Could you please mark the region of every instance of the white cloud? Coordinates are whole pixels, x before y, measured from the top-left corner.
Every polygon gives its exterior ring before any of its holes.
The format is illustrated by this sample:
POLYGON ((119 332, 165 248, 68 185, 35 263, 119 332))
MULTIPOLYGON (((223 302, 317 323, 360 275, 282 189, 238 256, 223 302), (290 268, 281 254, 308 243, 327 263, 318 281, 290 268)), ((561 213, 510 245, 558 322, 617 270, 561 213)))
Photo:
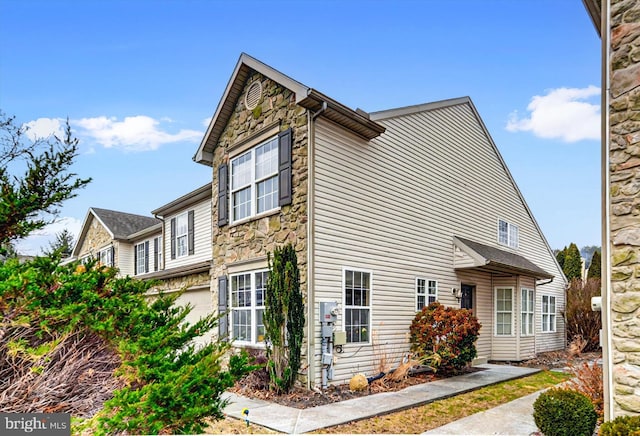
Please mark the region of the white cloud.
POLYGON ((42 254, 43 249, 48 249, 51 243, 55 242, 57 234, 66 229, 74 235, 76 239, 82 226, 82 221, 72 217, 63 217, 58 219, 53 223, 48 225, 41 229, 33 232, 26 238, 16 241, 15 245, 18 253, 20 254, 33 256, 42 254))
POLYGON ((53 135, 54 135, 61 139, 64 137, 64 131, 63 126, 64 120, 52 118, 39 118, 39 119, 25 123, 24 126, 27 127, 26 135, 30 140, 34 141, 38 139, 48 138, 53 135))
POLYGON ((80 127, 79 136, 88 138, 107 148, 117 148, 129 151, 144 151, 155 150, 164 144, 182 141, 197 142, 202 138, 203 133, 200 131, 184 129, 174 133, 165 132, 160 122, 167 122, 167 119, 157 120, 148 116, 140 115, 136 116, 126 117, 120 122, 116 117, 108 117, 104 116, 74 120, 72 125, 80 127))
POLYGON ((543 96, 534 96, 527 107, 529 117, 520 118, 516 110, 511 115, 505 129, 511 132, 528 131, 541 138, 560 139, 565 142, 575 142, 583 140, 599 140, 601 133, 600 128, 601 124, 599 100, 593 98, 600 95, 600 88, 592 85, 586 88, 564 88, 552 89, 543 96))
POLYGON ((210 123, 211 123, 213 117, 208 117, 202 120, 202 125, 206 128, 208 128, 210 123))

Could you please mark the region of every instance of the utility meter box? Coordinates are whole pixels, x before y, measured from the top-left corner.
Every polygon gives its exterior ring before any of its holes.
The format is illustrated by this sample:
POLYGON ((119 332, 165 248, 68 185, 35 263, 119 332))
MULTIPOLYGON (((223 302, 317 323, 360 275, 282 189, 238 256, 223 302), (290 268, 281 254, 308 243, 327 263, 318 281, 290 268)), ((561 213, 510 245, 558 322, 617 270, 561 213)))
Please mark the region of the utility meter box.
POLYGON ((334 331, 333 333, 333 337, 334 345, 338 346, 339 345, 345 345, 347 341, 346 340, 346 332, 344 331, 334 331))
POLYGON ((324 323, 337 323, 337 316, 338 310, 336 302, 320 302, 320 321, 324 323))

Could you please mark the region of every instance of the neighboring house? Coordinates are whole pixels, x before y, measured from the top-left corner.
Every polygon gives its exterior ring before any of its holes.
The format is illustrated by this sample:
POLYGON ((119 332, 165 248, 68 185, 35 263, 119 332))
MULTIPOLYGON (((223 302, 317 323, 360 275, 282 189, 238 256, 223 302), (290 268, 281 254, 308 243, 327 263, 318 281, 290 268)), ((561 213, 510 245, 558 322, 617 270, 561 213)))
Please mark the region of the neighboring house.
MULTIPOLYGON (((190 303, 193 308, 186 321, 193 322, 212 312, 210 285, 211 247, 211 185, 207 184, 153 211, 156 218, 96 208, 90 208, 73 251, 72 259, 95 257, 105 265, 117 267, 121 276, 131 276, 144 280, 158 280, 160 284, 153 287, 149 293, 185 291, 177 300, 178 304, 190 303)), ((199 341, 211 340, 210 333, 201 337, 199 341)))
POLYGON ((589 14, 602 41, 602 140, 603 220, 602 265, 603 364, 605 419, 611 420, 618 416, 640 414, 640 221, 639 217, 640 193, 640 66, 638 60, 638 42, 640 38, 640 3, 636 0, 583 0, 589 14))
POLYGON ((220 312, 229 311, 228 323, 221 323, 221 336, 230 335, 236 346, 262 347, 264 338, 263 313, 268 251, 291 242, 297 251, 302 286, 307 307, 304 358, 308 385, 317 385, 331 360, 334 383, 343 381, 359 371, 373 375, 382 354, 399 356, 408 351, 408 328, 417 310, 432 301, 471 309, 483 325, 477 344, 478 360, 523 360, 545 351, 565 348, 564 306, 566 281, 540 229, 469 97, 371 113, 352 109, 292 79, 246 54, 242 54, 193 160, 212 167, 214 195, 212 289, 220 312), (346 344, 331 358, 323 361, 319 302, 337 302, 341 308, 335 327, 346 334, 346 344))

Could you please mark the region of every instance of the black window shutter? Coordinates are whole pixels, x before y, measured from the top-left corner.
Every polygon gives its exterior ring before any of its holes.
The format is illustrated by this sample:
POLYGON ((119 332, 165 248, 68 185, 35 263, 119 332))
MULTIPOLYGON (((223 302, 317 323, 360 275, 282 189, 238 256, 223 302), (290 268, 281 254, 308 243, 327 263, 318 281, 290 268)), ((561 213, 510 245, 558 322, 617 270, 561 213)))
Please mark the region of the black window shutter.
POLYGON ((176 219, 172 218, 170 222, 171 232, 171 259, 175 259, 176 257, 176 219))
POLYGON ((195 243, 194 234, 194 211, 192 210, 188 212, 188 255, 193 255, 194 253, 194 247, 195 243))
POLYGON ((134 275, 138 274, 137 267, 137 249, 138 245, 134 245, 134 275))
POLYGON ((110 249, 111 253, 111 262, 109 266, 113 267, 114 265, 115 267, 115 247, 113 246, 112 245, 110 249))
POLYGON ((218 167, 218 226, 223 226, 227 225, 229 221, 228 198, 228 166, 225 162, 218 167))
POLYGON ((279 205, 282 206, 291 204, 292 200, 292 129, 287 129, 287 130, 279 134, 279 174, 278 178, 279 200, 279 205))
POLYGON ((145 271, 143 272, 148 273, 149 271, 149 241, 145 241, 144 246, 144 252, 145 258, 144 256, 145 267, 144 265, 145 271))
POLYGON ((158 271, 158 266, 159 268, 158 261, 159 240, 160 239, 154 238, 154 271, 158 271))
POLYGON ((221 316, 219 320, 219 339, 224 340, 228 340, 228 314, 226 313, 228 309, 228 280, 227 276, 218 276, 218 312, 221 316))

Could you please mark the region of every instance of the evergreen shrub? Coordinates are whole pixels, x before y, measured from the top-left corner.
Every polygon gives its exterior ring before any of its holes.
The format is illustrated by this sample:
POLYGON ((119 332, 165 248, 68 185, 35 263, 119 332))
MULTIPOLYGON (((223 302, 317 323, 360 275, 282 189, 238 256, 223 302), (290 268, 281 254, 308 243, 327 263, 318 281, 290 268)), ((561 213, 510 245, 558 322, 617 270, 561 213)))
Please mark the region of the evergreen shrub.
POLYGON ((534 403, 534 411, 533 415, 536 426, 547 436, 591 436, 596 426, 597 415, 593 405, 587 396, 577 391, 558 388, 552 388, 540 394, 534 403))

